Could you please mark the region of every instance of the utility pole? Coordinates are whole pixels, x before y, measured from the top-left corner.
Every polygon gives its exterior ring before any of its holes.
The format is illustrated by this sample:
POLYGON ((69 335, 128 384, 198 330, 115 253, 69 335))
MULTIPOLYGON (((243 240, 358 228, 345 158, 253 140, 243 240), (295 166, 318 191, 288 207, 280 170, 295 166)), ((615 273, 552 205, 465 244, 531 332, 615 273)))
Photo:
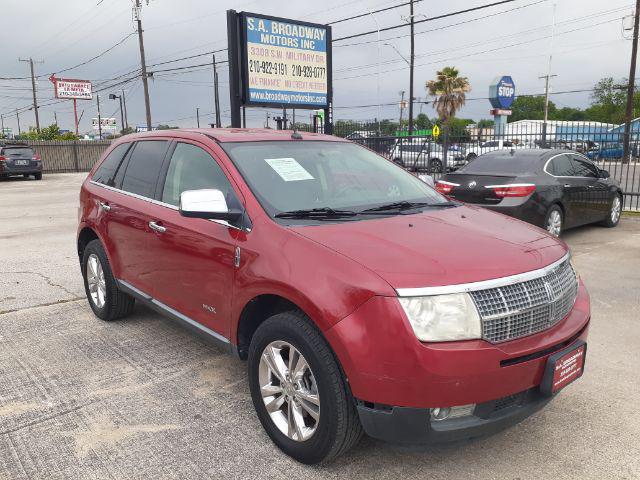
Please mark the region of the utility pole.
POLYGON ((123 88, 122 90, 122 105, 124 109, 124 122, 126 126, 127 130, 129 128, 127 112, 126 105, 126 101, 125 92, 123 88))
POLYGON ((404 90, 400 92, 401 94, 400 108, 399 127, 400 132, 402 129, 402 122, 404 106, 405 103, 404 98, 405 92, 404 90))
POLYGON ((99 95, 96 95, 97 103, 98 122, 98 126, 99 136, 101 140, 102 138, 101 117, 99 95))
POLYGON ((196 110, 197 124, 197 128, 200 128, 200 120, 199 111, 199 107, 197 107, 196 110))
POLYGON ((410 0, 410 71, 409 94, 409 115, 408 132, 411 137, 413 130, 413 108, 414 86, 414 62, 415 56, 414 15, 414 0, 410 0))
POLYGON ((57 114, 58 113, 54 111, 54 121, 56 126, 58 126, 57 114))
POLYGON ((215 124, 217 128, 221 128, 221 119, 219 97, 219 88, 217 68, 216 61, 216 57, 214 53, 212 56, 213 69, 214 91, 214 100, 215 120, 215 124))
POLYGON ((18 135, 21 135, 20 120, 19 116, 19 112, 17 108, 16 110, 16 114, 18 130, 18 135))
MULTIPOLYGON (((20 58, 19 61, 24 62, 28 62, 30 65, 30 70, 32 87, 33 101, 33 108, 35 113, 36 129, 39 134, 40 132, 39 114, 38 110, 36 90, 35 76, 34 69, 34 62, 33 58, 25 59, 20 58)), ((41 60, 35 62, 41 64, 45 61, 41 60)))
POLYGON ((542 140, 543 146, 547 146, 547 129, 548 115, 549 93, 549 88, 550 78, 557 76, 558 75, 551 75, 553 50, 555 33, 556 13, 556 2, 553 3, 552 27, 547 74, 538 78, 545 78, 545 94, 544 115, 544 119, 542 135, 542 140))
POLYGON ((1 127, 2 131, 0 133, 4 138, 4 115, 2 114, 0 114, 1 127))
POLYGON ((627 98, 625 120, 623 162, 630 162, 630 147, 631 125, 633 113, 633 101, 635 81, 636 62, 638 43, 640 12, 640 0, 636 0, 636 5, 634 19, 634 27, 632 43, 632 50, 630 66, 630 70, 627 88, 627 98))
POLYGON ((134 18, 137 23, 137 28, 139 43, 141 66, 141 71, 145 100, 146 120, 148 131, 152 131, 152 125, 149 94, 148 85, 148 78, 146 64, 143 36, 143 32, 140 12, 141 8, 140 0, 135 0, 135 5, 133 9, 134 18))

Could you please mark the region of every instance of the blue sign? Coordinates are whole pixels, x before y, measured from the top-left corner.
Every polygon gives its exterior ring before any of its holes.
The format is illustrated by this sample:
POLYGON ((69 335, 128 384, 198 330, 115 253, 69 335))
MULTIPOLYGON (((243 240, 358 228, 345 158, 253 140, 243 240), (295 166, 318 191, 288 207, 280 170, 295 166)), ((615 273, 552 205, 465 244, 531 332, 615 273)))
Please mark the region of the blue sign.
POLYGON ((245 104, 262 105, 273 105, 309 108, 327 107, 330 89, 330 27, 309 23, 245 13, 243 24, 245 39, 244 71, 245 85, 245 104))
POLYGON ((515 98, 515 85, 512 78, 509 76, 503 76, 500 78, 496 78, 489 88, 489 97, 492 107, 499 109, 507 109, 512 105, 515 98))

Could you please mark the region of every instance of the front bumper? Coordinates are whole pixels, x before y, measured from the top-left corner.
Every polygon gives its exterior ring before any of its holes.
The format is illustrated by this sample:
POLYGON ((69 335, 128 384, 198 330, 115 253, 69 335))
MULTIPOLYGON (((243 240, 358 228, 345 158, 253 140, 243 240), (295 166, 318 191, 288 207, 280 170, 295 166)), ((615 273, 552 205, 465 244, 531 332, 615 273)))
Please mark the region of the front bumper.
POLYGON ((396 297, 373 297, 351 314, 324 333, 335 352, 344 370, 354 397, 364 402, 393 406, 423 409, 485 403, 540 386, 548 357, 558 350, 579 339, 586 341, 590 316, 589 296, 581 281, 575 303, 568 316, 554 326, 536 334, 503 343, 493 344, 483 340, 434 343, 423 343, 418 341, 396 297))
POLYGON ((433 421, 430 417, 430 409, 402 407, 382 407, 360 402, 357 409, 363 429, 371 437, 389 442, 403 444, 420 444, 439 443, 463 440, 493 434, 518 423, 544 407, 553 397, 544 396, 535 388, 523 392, 477 405, 472 415, 440 421, 433 421))

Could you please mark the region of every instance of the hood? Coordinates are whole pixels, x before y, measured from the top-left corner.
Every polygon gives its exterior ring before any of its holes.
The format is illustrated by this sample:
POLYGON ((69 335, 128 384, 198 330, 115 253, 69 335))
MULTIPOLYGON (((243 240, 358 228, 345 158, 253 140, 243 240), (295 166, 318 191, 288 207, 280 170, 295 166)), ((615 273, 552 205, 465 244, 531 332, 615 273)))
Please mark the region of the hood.
POLYGON ((293 231, 324 246, 350 258, 376 273, 396 289, 450 285, 488 280, 535 270, 547 266, 567 254, 568 247, 561 241, 532 225, 485 209, 465 205, 453 208, 427 210, 422 213, 314 226, 292 227, 293 231))

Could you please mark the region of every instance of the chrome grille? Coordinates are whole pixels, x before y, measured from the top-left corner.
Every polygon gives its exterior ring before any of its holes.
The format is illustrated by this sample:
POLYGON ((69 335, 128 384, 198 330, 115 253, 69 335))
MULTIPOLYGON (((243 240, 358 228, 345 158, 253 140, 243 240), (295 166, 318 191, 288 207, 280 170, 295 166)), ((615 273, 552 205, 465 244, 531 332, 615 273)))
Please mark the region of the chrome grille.
POLYGON ((502 342, 537 333, 553 326, 567 315, 573 306, 577 295, 578 282, 569 260, 566 260, 540 278, 504 286, 470 292, 482 320, 483 338, 492 343, 502 342))

